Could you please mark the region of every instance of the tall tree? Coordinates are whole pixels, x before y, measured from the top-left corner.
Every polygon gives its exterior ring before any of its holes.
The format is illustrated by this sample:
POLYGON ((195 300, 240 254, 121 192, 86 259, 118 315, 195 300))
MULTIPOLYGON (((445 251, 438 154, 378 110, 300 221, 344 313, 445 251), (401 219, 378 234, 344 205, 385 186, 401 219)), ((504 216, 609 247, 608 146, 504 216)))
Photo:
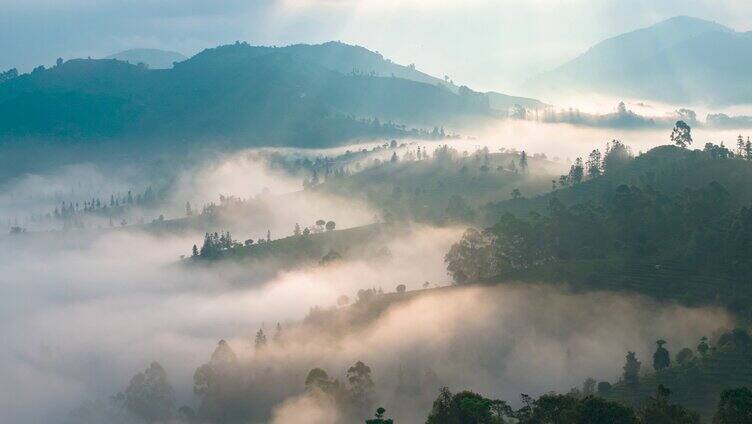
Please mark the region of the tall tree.
POLYGON ((586 170, 588 178, 594 178, 599 177, 602 173, 601 154, 599 150, 595 149, 589 154, 588 159, 586 163, 586 170))
POLYGON ((528 157, 525 151, 523 150, 520 155, 519 164, 520 169, 523 174, 527 173, 528 167, 528 157))
POLYGON ((675 126, 672 131, 670 138, 673 143, 682 148, 686 148, 692 144, 691 127, 683 121, 680 120, 676 122, 675 126))
POLYGON ((135 415, 142 418, 148 422, 163 422, 168 420, 173 417, 175 405, 174 396, 174 392, 168 381, 166 372, 159 363, 153 362, 145 371, 137 374, 132 378, 124 394, 125 407, 135 415))
POLYGON ((633 388, 637 387, 639 384, 639 373, 641 365, 641 362, 637 360, 635 352, 629 351, 626 356, 626 362, 623 368, 623 379, 624 383, 633 388))
POLYGON ((656 340, 657 348, 653 356, 653 366, 656 371, 660 371, 669 367, 670 365, 670 356, 668 350, 663 347, 666 343, 666 341, 661 339, 657 341, 656 340))

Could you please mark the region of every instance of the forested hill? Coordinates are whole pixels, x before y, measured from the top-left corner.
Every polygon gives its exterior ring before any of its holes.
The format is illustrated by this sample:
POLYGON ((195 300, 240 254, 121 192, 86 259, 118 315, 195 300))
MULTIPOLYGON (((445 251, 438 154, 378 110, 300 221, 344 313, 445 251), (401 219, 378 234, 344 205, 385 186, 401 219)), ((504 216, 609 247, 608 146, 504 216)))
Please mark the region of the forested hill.
POLYGON ((632 290, 658 298, 690 304, 716 304, 725 306, 746 320, 752 319, 752 289, 749 284, 752 231, 752 190, 748 183, 752 178, 752 154, 735 154, 723 147, 708 143, 703 150, 692 151, 671 146, 660 147, 633 159, 624 145, 616 142, 601 161, 595 151, 585 167, 579 158, 568 175, 558 179, 552 193, 530 199, 519 198, 486 206, 485 231, 469 230, 447 255, 448 270, 459 283, 485 280, 566 283, 585 289, 632 290))
MULTIPOLYGON (((397 136, 405 128, 387 121, 421 127, 443 126, 468 118, 483 119, 493 115, 486 96, 465 88, 454 91, 447 87, 369 72, 363 75, 354 64, 349 74, 344 72, 347 57, 336 59, 319 46, 280 48, 252 47, 242 42, 206 50, 170 69, 155 70, 114 60, 73 59, 50 69, 38 68, 30 74, 22 75, 0 84, 0 138, 57 137, 78 140, 169 137, 182 140, 223 139, 250 145, 324 146, 334 144, 357 136, 397 136)), ((405 71, 398 75, 416 76, 414 69, 401 67, 405 71)))
POLYGON ((494 223, 505 211, 520 214, 545 211, 553 198, 566 205, 598 201, 622 185, 642 187, 649 187, 667 194, 676 194, 688 189, 696 189, 706 186, 712 182, 718 182, 730 195, 730 199, 737 207, 752 203, 752 187, 748 182, 752 180, 752 161, 736 158, 722 158, 709 151, 689 150, 667 145, 655 148, 637 157, 625 156, 621 158, 611 158, 603 161, 602 172, 597 178, 588 178, 584 174, 583 181, 578 183, 557 181, 555 190, 550 193, 535 197, 515 199, 487 205, 485 209, 486 224, 494 223))

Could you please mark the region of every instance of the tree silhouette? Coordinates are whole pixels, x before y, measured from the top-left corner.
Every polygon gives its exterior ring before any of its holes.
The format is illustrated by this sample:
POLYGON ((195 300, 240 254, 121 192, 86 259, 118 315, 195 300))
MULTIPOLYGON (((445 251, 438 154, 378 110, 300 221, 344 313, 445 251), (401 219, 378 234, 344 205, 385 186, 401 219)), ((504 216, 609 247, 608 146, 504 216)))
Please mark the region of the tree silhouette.
POLYGON ((686 148, 693 143, 692 142, 691 130, 690 126, 683 121, 681 120, 676 122, 675 126, 672 131, 670 138, 673 143, 682 148, 686 148))
POLYGON ((625 384, 633 388, 639 385, 639 373, 641 365, 641 362, 637 360, 635 352, 629 351, 626 356, 626 362, 623 368, 623 380, 625 384))
POLYGON ((656 371, 660 371, 670 366, 670 356, 668 350, 663 347, 666 343, 666 341, 661 339, 661 340, 656 341, 657 349, 653 356, 653 366, 656 371))

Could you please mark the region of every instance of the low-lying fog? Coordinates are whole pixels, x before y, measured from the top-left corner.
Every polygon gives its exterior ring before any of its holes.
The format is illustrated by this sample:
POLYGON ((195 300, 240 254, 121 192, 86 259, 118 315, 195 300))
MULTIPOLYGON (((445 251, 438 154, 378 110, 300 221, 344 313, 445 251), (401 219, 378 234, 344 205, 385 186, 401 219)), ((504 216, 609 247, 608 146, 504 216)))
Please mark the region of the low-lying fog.
MULTIPOLYGON (((265 407, 274 411, 274 423, 292 423, 300 407, 328 422, 334 412, 300 395, 307 370, 320 366, 341 379, 346 368, 360 359, 371 366, 380 398, 401 424, 424 419, 435 393, 426 393, 418 400, 421 410, 401 405, 391 394, 399 371, 422 375, 428 369, 454 389, 468 388, 514 402, 521 393, 538 394, 551 390, 566 391, 589 377, 614 379, 619 373, 628 349, 647 362, 657 338, 666 338, 672 350, 695 345, 699 338, 732 325, 731 318, 722 311, 708 308, 696 309, 654 303, 638 297, 606 293, 571 294, 562 289, 540 286, 446 288, 396 304, 372 321, 335 337, 318 337, 317 330, 306 331, 297 325, 313 306, 334 307, 339 296, 356 297, 357 290, 377 287, 391 293, 402 282, 409 291, 422 289, 424 284, 448 286, 443 257, 464 228, 437 228, 413 224, 388 244, 390 255, 376 260, 348 259, 328 265, 304 266, 262 277, 237 264, 205 269, 180 265, 178 258, 204 237, 200 232, 151 233, 135 227, 82 231, 53 231, 0 237, 0 409, 0 422, 53 423, 87 399, 105 398, 123 389, 132 376, 156 360, 164 366, 178 395, 178 404, 192 404, 192 372, 209 358, 219 339, 226 339, 242 357, 294 373, 300 392, 282 390, 265 407), (284 345, 274 346, 261 357, 253 359, 252 338, 260 326, 271 331, 278 322, 290 330, 284 345)), ((199 207, 223 194, 244 198, 273 193, 266 215, 237 224, 243 232, 234 236, 256 238, 270 231, 275 238, 289 235, 296 222, 307 226, 319 218, 336 220, 338 230, 378 221, 377 209, 351 199, 317 195, 290 196, 301 188, 300 180, 269 169, 252 154, 246 152, 178 172, 164 209, 144 212, 149 220, 164 212, 166 219, 182 217, 186 200, 199 207)), ((460 152, 488 145, 493 152, 503 147, 573 159, 618 138, 639 152, 667 142, 668 132, 576 128, 569 125, 543 125, 530 122, 509 122, 483 131, 476 139, 448 140, 460 152)), ((81 200, 129 190, 137 180, 106 174, 94 165, 82 165, 46 175, 26 175, 5 183, 0 196, 3 222, 54 209, 62 194, 72 193, 81 200)), ((708 137, 734 139, 737 133, 696 131, 696 144, 708 137)), ((373 147, 374 142, 306 154, 327 154, 373 147)))

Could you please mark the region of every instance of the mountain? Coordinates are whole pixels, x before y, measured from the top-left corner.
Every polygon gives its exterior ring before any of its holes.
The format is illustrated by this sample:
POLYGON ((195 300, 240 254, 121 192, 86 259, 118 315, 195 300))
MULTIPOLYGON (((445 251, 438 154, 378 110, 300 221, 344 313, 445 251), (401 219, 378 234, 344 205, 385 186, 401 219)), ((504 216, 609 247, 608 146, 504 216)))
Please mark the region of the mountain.
POLYGON ((489 100, 490 108, 500 111, 505 111, 517 105, 521 106, 527 109, 533 110, 538 109, 545 109, 548 105, 547 104, 535 99, 524 97, 511 96, 509 95, 491 91, 485 93, 489 100))
POLYGON ((752 88, 748 83, 748 70, 752 65, 752 34, 737 32, 720 24, 690 17, 675 17, 651 26, 614 37, 597 44, 573 60, 531 81, 529 88, 534 92, 549 92, 572 93, 593 92, 607 95, 640 98, 679 103, 701 103, 721 105, 752 103, 752 88))
POLYGON ((105 57, 105 59, 113 59, 122 61, 137 65, 142 62, 152 69, 167 69, 172 68, 175 62, 181 62, 187 59, 187 57, 178 52, 153 49, 140 48, 138 49, 132 49, 124 51, 105 57))
POLYGON ((116 60, 71 60, 51 69, 38 69, 0 84, 0 138, 52 137, 76 140, 124 139, 223 140, 248 146, 274 145, 297 146, 316 146, 333 145, 358 136, 394 136, 402 126, 381 124, 390 121, 428 127, 446 125, 466 119, 485 119, 493 116, 486 96, 464 88, 454 91, 444 86, 367 72, 343 72, 372 60, 374 64, 423 79, 417 71, 380 61, 379 56, 361 48, 336 44, 313 46, 298 45, 285 48, 258 47, 237 43, 206 50, 168 69, 150 69, 116 60))

